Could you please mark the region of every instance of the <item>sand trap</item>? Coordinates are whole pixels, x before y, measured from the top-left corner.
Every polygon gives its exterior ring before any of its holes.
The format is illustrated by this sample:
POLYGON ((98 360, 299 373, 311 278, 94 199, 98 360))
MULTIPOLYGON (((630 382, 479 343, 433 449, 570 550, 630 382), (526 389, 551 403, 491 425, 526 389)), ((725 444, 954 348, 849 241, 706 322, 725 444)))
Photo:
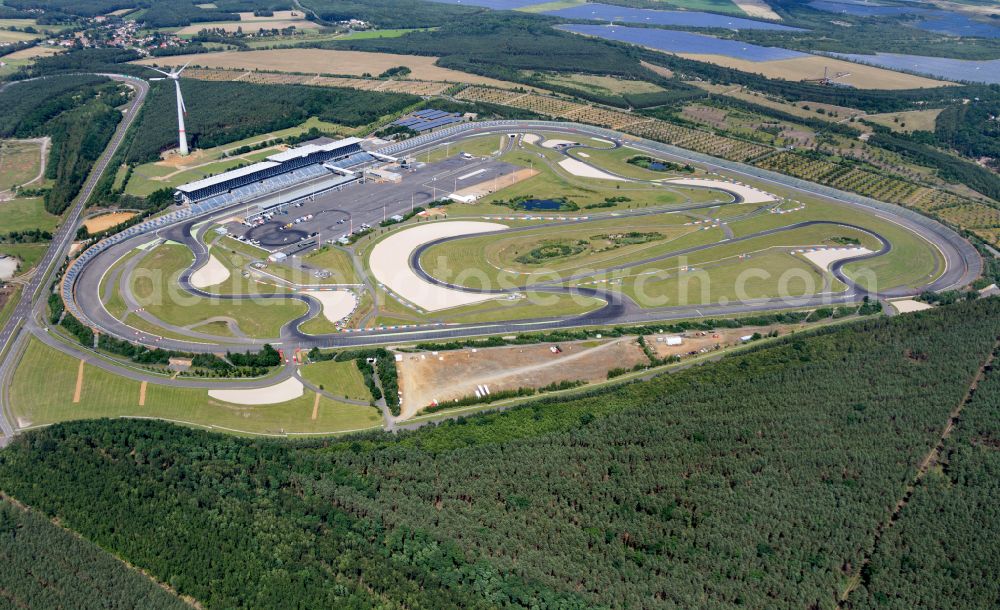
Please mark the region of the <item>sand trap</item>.
POLYGON ((312 290, 302 292, 314 298, 322 304, 322 312, 325 318, 333 323, 337 323, 351 315, 357 305, 357 299, 353 292, 346 290, 328 291, 312 290))
POLYGON ((248 405, 262 405, 286 402, 301 397, 304 392, 304 386, 299 380, 293 377, 272 386, 262 388, 250 389, 222 390, 209 390, 208 393, 211 398, 235 404, 248 405))
POLYGON ((819 268, 824 270, 828 270, 832 264, 840 260, 869 254, 873 251, 863 247, 857 247, 855 248, 833 248, 821 250, 803 251, 802 255, 819 268))
POLYGON ((542 144, 543 147, 550 148, 555 148, 559 146, 568 145, 578 144, 577 142, 559 139, 546 139, 542 144))
POLYGON ((719 189, 739 195, 742 199, 744 203, 761 203, 775 201, 777 198, 773 195, 764 191, 749 186, 721 180, 693 178, 680 178, 676 179, 667 180, 668 183, 675 184, 719 189))
POLYGON ((593 141, 611 146, 614 146, 614 142, 607 140, 595 137, 594 137, 589 138, 593 141))
POLYGON ((908 313, 920 311, 933 308, 930 304, 911 299, 903 299, 905 300, 892 301, 891 305, 895 308, 898 313, 908 313))
POLYGON ((214 255, 210 255, 207 263, 192 274, 191 279, 191 284, 195 287, 200 289, 219 284, 225 281, 230 277, 230 270, 220 262, 214 255))
POLYGON ((575 159, 569 158, 559 161, 559 166, 571 174, 576 176, 592 178, 619 181, 623 181, 623 179, 608 173, 575 159))
POLYGON ((588 154, 583 152, 579 152, 578 155, 583 158, 588 158, 591 156, 588 154))
POLYGON ((488 301, 505 295, 471 293, 439 286, 426 282, 410 268, 409 259, 412 252, 421 245, 441 238, 502 230, 509 227, 503 224, 474 221, 444 221, 411 227, 394 234, 378 243, 372 250, 369 259, 369 264, 373 274, 380 283, 406 300, 428 311, 434 311, 488 301))
POLYGON ((536 144, 542 139, 539 135, 530 133, 525 133, 522 138, 524 142, 531 144, 536 144))

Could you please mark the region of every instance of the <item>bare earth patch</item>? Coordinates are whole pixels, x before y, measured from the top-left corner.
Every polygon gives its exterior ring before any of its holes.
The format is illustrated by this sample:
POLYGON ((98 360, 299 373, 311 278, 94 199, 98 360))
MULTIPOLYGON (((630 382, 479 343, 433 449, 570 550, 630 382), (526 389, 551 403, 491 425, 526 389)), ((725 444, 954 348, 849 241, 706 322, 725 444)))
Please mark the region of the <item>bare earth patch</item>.
POLYGON ((734 4, 750 17, 780 21, 781 17, 763 0, 733 0, 734 4))
POLYGON ((563 381, 577 381, 595 382, 606 380, 608 370, 618 367, 629 367, 648 361, 634 336, 602 342, 576 342, 560 344, 561 353, 554 353, 549 349, 553 344, 458 350, 436 353, 405 354, 397 366, 402 394, 401 419, 407 419, 435 401, 441 404, 474 395, 478 386, 487 386, 491 393, 527 387, 536 388, 563 381))
POLYGON ((823 77, 825 67, 830 74, 847 71, 850 75, 839 78, 839 82, 863 89, 905 89, 946 86, 951 83, 831 58, 815 56, 757 62, 720 55, 706 54, 685 54, 678 54, 686 58, 732 68, 772 78, 798 81, 823 77))
POLYGON ((360 76, 366 73, 377 75, 393 67, 405 66, 411 69, 410 77, 419 80, 459 82, 507 87, 515 87, 511 83, 436 66, 437 57, 351 51, 297 48, 264 50, 245 52, 223 52, 185 55, 144 59, 137 62, 144 65, 181 66, 189 62, 197 67, 276 71, 280 72, 317 73, 360 76))
POLYGON ((905 299, 901 300, 893 301, 891 303, 894 309, 899 313, 907 313, 920 311, 933 308, 931 305, 914 299, 905 299))
POLYGON ((104 214, 84 220, 83 224, 89 233, 94 234, 114 227, 134 217, 137 214, 133 212, 115 212, 104 214))
POLYGON ((538 174, 540 171, 529 168, 524 168, 501 176, 494 180, 489 180, 458 190, 455 194, 465 197, 471 197, 478 199, 530 178, 538 174))

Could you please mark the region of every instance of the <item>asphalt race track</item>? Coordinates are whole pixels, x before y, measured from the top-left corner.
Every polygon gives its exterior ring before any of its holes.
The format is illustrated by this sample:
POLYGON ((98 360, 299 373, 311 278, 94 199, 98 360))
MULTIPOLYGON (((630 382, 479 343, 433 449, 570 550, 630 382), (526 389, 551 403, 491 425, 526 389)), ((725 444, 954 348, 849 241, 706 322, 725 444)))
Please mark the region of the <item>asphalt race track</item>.
MULTIPOLYGON (((181 287, 192 294, 217 299, 298 299, 309 305, 308 313, 284 326, 280 337, 269 342, 287 348, 335 347, 379 344, 596 325, 614 325, 707 316, 719 316, 856 302, 865 295, 881 298, 911 295, 926 290, 944 290, 964 286, 979 276, 983 264, 976 250, 956 233, 933 220, 900 207, 871 200, 736 163, 727 162, 650 141, 629 139, 629 145, 658 156, 685 162, 693 162, 733 174, 743 174, 757 181, 774 183, 795 191, 873 212, 925 238, 939 249, 946 265, 935 280, 915 290, 898 290, 869 295, 843 274, 842 266, 858 260, 880 256, 893 248, 887 239, 857 226, 840 224, 872 233, 883 245, 878 252, 838 262, 831 271, 850 288, 844 293, 797 298, 765 299, 748 302, 694 306, 678 306, 644 309, 620 294, 594 289, 541 286, 540 290, 595 296, 608 302, 606 306, 587 314, 569 318, 548 318, 499 323, 438 325, 429 327, 363 330, 326 335, 308 335, 298 330, 299 324, 321 313, 319 302, 302 294, 220 295, 196 289, 190 283, 191 273, 209 260, 206 248, 192 234, 193 227, 210 219, 227 217, 244 206, 239 205, 123 241, 92 258, 77 276, 73 293, 76 305, 89 323, 99 331, 151 346, 195 352, 243 349, 266 342, 259 339, 218 338, 213 344, 142 334, 111 316, 102 305, 98 289, 102 277, 115 262, 137 246, 161 237, 189 245, 195 254, 195 263, 180 276, 181 287)), ((468 123, 399 143, 388 155, 413 155, 449 141, 481 134, 541 131, 564 133, 570 137, 586 136, 618 141, 619 135, 604 129, 577 124, 540 121, 501 121, 485 123, 468 123)), ((380 203, 377 208, 352 212, 354 222, 378 223, 385 214, 403 213, 411 206, 410 200, 380 203)), ((434 244, 427 244, 411 256, 411 267, 427 281, 441 283, 419 268, 419 253, 434 244)), ((740 237, 734 242, 823 222, 813 221, 740 237)), ((712 244, 662 255, 650 260, 628 263, 632 266, 719 245, 712 244)), ((635 210, 633 214, 663 213, 661 211, 635 210)), ((739 194, 730 193, 738 202, 739 194)))

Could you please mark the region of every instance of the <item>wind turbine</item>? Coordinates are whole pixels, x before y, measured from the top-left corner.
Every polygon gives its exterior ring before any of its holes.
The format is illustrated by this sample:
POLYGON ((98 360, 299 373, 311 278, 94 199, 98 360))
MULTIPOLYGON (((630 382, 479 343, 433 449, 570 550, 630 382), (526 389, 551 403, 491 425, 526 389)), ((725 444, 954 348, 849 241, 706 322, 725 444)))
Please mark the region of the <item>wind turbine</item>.
POLYGON ((150 78, 149 81, 172 80, 175 85, 177 105, 177 114, 179 137, 179 151, 180 155, 185 156, 189 154, 188 145, 186 135, 184 118, 186 115, 186 107, 183 100, 179 83, 179 77, 188 64, 175 71, 167 72, 151 66, 146 66, 150 69, 164 75, 162 78, 150 78))

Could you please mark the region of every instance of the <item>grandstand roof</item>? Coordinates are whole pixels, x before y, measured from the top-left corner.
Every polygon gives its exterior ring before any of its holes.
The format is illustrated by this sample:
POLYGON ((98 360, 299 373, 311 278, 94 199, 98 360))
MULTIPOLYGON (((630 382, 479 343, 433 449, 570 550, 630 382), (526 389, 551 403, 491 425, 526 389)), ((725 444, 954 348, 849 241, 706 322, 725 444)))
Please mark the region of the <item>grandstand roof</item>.
POLYGON ((289 149, 285 151, 268 156, 267 159, 279 163, 307 156, 316 152, 331 151, 353 144, 361 142, 361 138, 351 137, 319 145, 315 144, 309 144, 289 149))
POLYGON ((228 171, 221 174, 179 186, 176 189, 182 192, 192 192, 236 178, 274 167, 280 164, 273 161, 263 161, 248 166, 228 171))

